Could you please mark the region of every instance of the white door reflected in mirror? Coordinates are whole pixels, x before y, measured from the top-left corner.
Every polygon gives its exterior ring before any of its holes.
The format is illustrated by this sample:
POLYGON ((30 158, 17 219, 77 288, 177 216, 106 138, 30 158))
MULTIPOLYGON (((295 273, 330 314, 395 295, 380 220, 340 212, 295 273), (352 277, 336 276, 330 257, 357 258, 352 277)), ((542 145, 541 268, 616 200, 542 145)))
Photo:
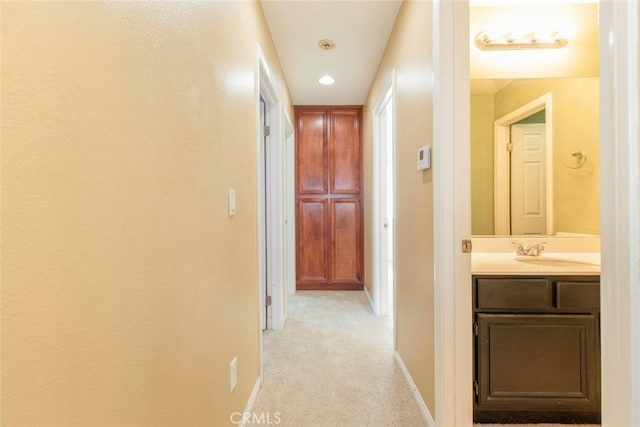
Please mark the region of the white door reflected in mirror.
POLYGON ((511 126, 511 229, 511 235, 544 235, 546 231, 546 178, 545 123, 531 123, 529 124, 515 124, 511 126))

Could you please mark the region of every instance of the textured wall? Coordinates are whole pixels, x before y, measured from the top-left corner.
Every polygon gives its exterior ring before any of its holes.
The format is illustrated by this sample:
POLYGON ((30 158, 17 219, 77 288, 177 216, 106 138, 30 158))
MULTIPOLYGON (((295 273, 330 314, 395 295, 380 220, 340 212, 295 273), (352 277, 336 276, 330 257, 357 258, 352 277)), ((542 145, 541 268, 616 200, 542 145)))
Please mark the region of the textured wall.
POLYGON ((255 41, 260 42, 270 63, 278 65, 259 2, 2 2, 2 14, 2 425, 93 426, 208 426, 229 424, 229 413, 243 410, 259 372, 258 293, 257 289, 256 144, 255 41), (234 394, 229 392, 229 360, 238 355, 239 382, 234 394), (227 188, 237 189, 237 217, 227 217, 227 188))
POLYGON ((434 322, 433 309, 434 295, 433 272, 433 217, 432 212, 433 190, 431 171, 421 172, 416 170, 416 157, 418 149, 425 144, 432 145, 432 34, 432 3, 424 1, 404 1, 389 42, 366 101, 364 117, 365 213, 365 259, 366 282, 370 292, 372 272, 371 259, 372 161, 372 127, 373 113, 384 83, 394 68, 397 74, 396 113, 396 228, 397 350, 401 355, 432 415, 435 415, 434 342, 434 322))

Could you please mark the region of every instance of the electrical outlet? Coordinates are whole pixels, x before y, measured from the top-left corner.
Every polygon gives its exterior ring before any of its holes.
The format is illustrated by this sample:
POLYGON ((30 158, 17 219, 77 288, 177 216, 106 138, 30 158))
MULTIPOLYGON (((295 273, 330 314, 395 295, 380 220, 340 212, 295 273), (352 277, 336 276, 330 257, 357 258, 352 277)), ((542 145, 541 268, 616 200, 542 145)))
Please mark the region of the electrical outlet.
POLYGON ((236 386, 237 382, 237 357, 235 357, 231 360, 230 365, 230 392, 233 392, 236 386))

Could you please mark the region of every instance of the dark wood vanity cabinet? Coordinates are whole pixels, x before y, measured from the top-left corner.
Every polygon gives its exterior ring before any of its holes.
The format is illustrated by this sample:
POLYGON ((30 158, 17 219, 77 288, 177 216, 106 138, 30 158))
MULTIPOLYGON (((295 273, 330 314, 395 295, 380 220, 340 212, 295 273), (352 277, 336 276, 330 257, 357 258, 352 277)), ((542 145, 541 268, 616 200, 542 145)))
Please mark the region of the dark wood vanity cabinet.
POLYGON ((599 276, 518 277, 512 276, 473 276, 475 359, 474 369, 475 381, 474 421, 498 423, 539 422, 600 422, 600 357, 599 316, 599 276))

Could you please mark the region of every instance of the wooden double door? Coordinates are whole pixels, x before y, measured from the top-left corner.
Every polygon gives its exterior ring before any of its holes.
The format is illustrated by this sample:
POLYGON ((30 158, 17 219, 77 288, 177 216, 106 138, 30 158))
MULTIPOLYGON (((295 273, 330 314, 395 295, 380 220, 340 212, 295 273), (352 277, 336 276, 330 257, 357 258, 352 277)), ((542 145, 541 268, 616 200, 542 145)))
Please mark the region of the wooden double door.
POLYGON ((336 290, 363 290, 363 245, 361 163, 361 131, 362 107, 295 107, 296 136, 296 263, 297 289, 302 290, 336 290))

